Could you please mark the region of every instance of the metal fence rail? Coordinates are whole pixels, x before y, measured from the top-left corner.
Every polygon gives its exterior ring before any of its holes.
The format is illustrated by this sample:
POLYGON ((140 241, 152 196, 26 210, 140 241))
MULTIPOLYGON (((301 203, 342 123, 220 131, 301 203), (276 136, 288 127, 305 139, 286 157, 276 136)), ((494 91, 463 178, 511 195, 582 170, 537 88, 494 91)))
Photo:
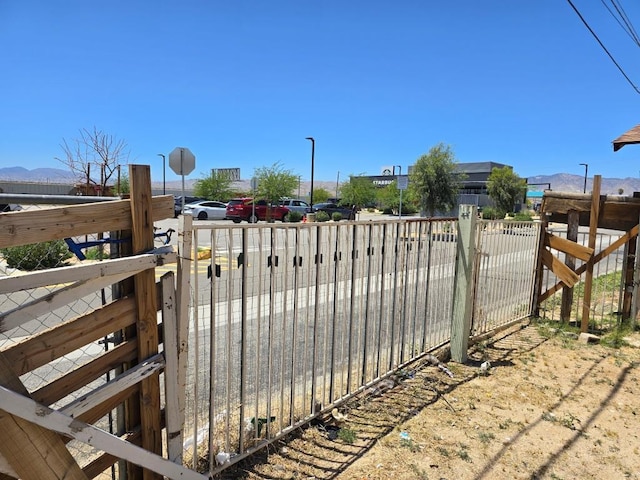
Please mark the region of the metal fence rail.
MULTIPOLYGON (((214 473, 357 393, 396 369, 450 340, 457 240, 455 219, 299 224, 271 224, 232 226, 196 224, 194 228, 194 258, 192 274, 192 324, 190 342, 185 456, 195 469, 203 460, 214 473)), ((477 242, 483 254, 477 264, 474 333, 482 333, 530 314, 539 226, 532 223, 479 222, 477 242)))
POLYGON ((477 233, 477 251, 474 290, 474 307, 472 331, 473 335, 483 334, 510 322, 530 316, 532 311, 531 303, 534 289, 537 252, 541 225, 537 222, 493 221, 479 221, 477 233))

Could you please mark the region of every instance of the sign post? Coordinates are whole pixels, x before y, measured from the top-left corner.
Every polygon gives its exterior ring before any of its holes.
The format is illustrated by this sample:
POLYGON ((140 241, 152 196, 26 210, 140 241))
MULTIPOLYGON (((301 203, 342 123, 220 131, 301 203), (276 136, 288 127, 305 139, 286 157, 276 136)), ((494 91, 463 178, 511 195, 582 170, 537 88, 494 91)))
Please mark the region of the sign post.
POLYGON ((252 177, 251 180, 251 187, 253 192, 252 197, 253 195, 252 208, 252 218, 255 218, 255 210, 256 194, 256 190, 258 185, 258 181, 256 177, 252 177))
POLYGON ((401 218, 402 214, 402 198, 403 190, 406 190, 408 186, 408 178, 407 176, 403 177, 401 173, 402 167, 398 165, 399 169, 399 173, 397 177, 397 188, 398 188, 400 192, 399 209, 399 218, 401 218))
POLYGON ((177 174, 182 176, 182 198, 181 213, 184 209, 185 203, 185 176, 192 172, 195 168, 195 156, 187 147, 177 147, 169 154, 169 164, 171 169, 177 174))

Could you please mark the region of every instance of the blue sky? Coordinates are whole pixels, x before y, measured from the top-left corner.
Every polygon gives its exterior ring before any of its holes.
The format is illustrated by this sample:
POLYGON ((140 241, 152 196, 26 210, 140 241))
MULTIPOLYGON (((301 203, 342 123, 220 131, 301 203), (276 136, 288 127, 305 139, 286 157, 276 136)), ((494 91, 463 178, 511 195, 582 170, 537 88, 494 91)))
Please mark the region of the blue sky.
MULTIPOLYGON (((589 176, 640 177, 640 144, 613 153, 612 140, 640 122, 640 97, 601 48, 568 3, 562 0, 512 1, 453 0, 444 2, 422 0, 236 1, 124 2, 0 0, 0 167, 65 167, 53 157, 62 156, 61 141, 77 139, 80 129, 96 127, 129 143, 131 163, 150 164, 154 180, 162 179, 162 153, 167 154, 177 146, 188 147, 196 156, 196 168, 189 178, 196 178, 214 168, 240 168, 242 178, 250 178, 255 168, 279 163, 304 179, 310 179, 311 136, 315 138, 315 179, 330 181, 352 174, 378 174, 385 165, 401 165, 403 170, 440 141, 451 146, 459 162, 492 161, 512 165, 519 176, 585 172, 580 163, 589 163, 589 176)), ((640 48, 605 8, 610 0, 572 0, 575 5, 634 84, 640 86, 640 48)), ((640 3, 628 0, 618 0, 632 23, 640 28, 640 3)), ((167 181, 180 178, 167 167, 167 181)))

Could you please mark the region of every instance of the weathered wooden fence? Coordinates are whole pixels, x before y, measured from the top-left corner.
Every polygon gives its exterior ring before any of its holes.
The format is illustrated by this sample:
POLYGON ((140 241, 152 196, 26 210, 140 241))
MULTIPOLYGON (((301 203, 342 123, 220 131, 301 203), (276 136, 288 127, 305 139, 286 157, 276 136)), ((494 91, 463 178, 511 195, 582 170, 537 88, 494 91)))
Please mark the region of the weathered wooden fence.
POLYGON ((0 249, 70 239, 73 244, 98 245, 117 258, 28 273, 13 270, 5 265, 7 275, 0 278, 0 428, 3 432, 0 442, 0 478, 45 479, 93 479, 110 468, 129 478, 205 478, 163 457, 162 432, 164 424, 169 426, 168 438, 179 436, 178 351, 174 280, 170 275, 158 286, 155 279, 154 267, 165 262, 176 262, 176 254, 171 250, 155 249, 153 222, 173 216, 173 197, 151 197, 149 166, 131 165, 130 170, 131 198, 91 204, 56 207, 0 215, 0 249), (167 363, 172 363, 164 382, 167 392, 161 392, 160 376, 167 363), (167 404, 174 405, 171 410, 162 408, 167 404))

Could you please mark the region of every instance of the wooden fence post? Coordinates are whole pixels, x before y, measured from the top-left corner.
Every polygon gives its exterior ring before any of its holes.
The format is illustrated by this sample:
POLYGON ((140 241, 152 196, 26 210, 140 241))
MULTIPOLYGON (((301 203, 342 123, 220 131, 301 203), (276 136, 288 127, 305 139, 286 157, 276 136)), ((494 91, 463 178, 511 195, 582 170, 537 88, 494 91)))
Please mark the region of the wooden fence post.
MULTIPOLYGON (((591 206, 588 245, 590 249, 595 249, 597 236, 597 230, 599 221, 600 207, 601 175, 595 175, 593 181, 592 199, 591 206)), ((581 323, 581 332, 587 332, 589 323, 593 280, 594 261, 592 256, 586 265, 586 269, 584 289, 584 294, 581 323)))
MULTIPOLYGON (((564 286, 562 291, 561 312, 561 321, 564 323, 569 323, 571 319, 573 300, 574 294, 573 287, 564 286)), ((567 240, 577 242, 579 230, 579 212, 575 210, 569 210, 567 216, 568 216, 567 231, 567 240)), ((565 253, 565 265, 572 270, 575 271, 575 257, 565 253)))
POLYGON ((473 270, 476 252, 475 240, 476 236, 475 231, 476 227, 477 209, 476 205, 460 205, 459 210, 457 240, 457 248, 454 287, 454 297, 451 334, 451 360, 461 363, 466 362, 472 312, 473 270))
MULTIPOLYGON (((149 165, 129 165, 129 174, 131 189, 132 249, 134 254, 141 254, 154 248, 153 218, 151 208, 151 190, 150 169, 149 165)), ((137 326, 138 362, 158 353, 159 337, 158 339, 157 301, 154 269, 147 269, 134 276, 134 288, 137 307, 137 326)), ((140 405, 142 442, 141 446, 146 450, 162 456, 160 409, 160 396, 159 373, 142 380, 140 387, 140 405)), ((143 475, 144 480, 161 480, 161 476, 145 468, 143 475)))

